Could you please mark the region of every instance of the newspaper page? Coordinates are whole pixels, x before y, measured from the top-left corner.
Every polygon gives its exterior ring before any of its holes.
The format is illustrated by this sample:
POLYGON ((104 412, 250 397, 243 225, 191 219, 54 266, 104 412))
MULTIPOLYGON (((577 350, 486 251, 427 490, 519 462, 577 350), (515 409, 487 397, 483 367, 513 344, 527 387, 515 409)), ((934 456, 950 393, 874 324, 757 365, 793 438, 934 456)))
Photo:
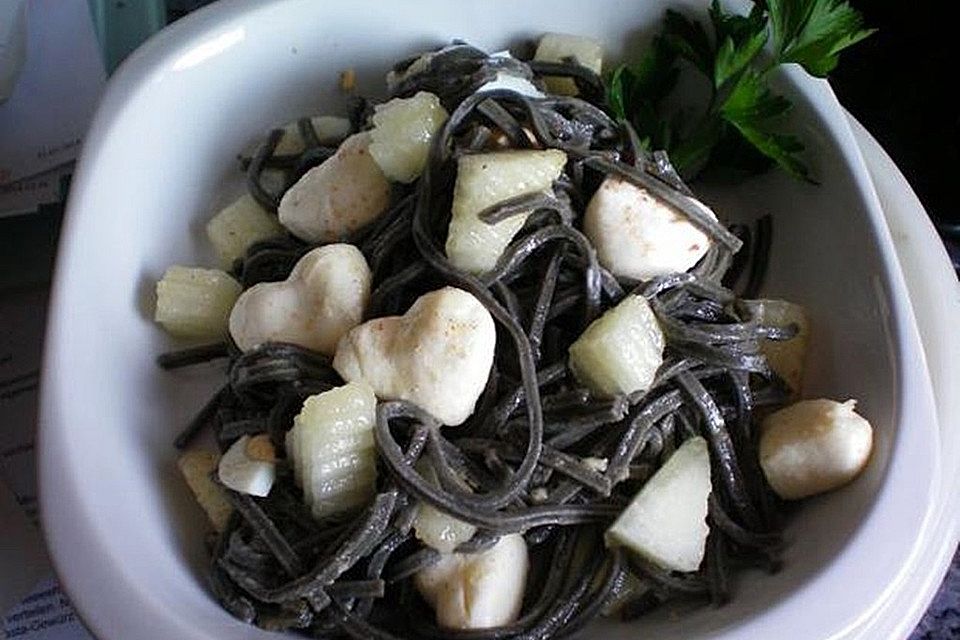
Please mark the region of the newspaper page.
POLYGON ((0 185, 51 170, 75 159, 105 84, 106 76, 87 2, 74 0, 28 0, 26 6, 26 55, 23 67, 8 99, 0 105, 0 185))
POLYGON ((0 568, 0 620, 4 638, 18 638, 24 640, 94 640, 92 635, 83 626, 66 596, 60 589, 45 553, 37 522, 37 494, 34 440, 36 428, 40 360, 47 291, 35 289, 3 293, 0 297, 0 568))

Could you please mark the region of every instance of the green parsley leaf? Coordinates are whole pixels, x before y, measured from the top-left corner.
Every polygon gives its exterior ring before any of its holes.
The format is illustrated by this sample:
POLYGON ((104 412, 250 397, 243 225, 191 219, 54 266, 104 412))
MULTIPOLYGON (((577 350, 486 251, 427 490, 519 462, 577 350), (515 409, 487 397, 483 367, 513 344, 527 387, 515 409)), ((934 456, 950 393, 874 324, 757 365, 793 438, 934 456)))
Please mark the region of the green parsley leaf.
POLYGON ((725 11, 719 0, 711 0, 708 13, 710 34, 702 23, 671 10, 666 11, 662 31, 637 65, 619 67, 608 79, 608 100, 614 116, 632 123, 642 143, 650 149, 667 149, 674 167, 688 179, 705 169, 741 175, 761 171, 775 163, 794 176, 812 181, 808 170, 799 157, 804 147, 798 138, 783 129, 790 102, 770 90, 765 78, 783 63, 796 62, 813 75, 824 76, 837 65, 839 52, 873 33, 863 27, 862 17, 844 0, 756 0, 747 16, 725 11), (710 87, 709 100, 700 108, 665 99, 673 90, 684 65, 677 64, 684 59, 704 76, 710 87), (768 41, 773 45, 770 59, 759 60, 768 41))
POLYGON ((718 50, 715 63, 714 78, 714 86, 718 89, 722 87, 730 80, 734 78, 746 68, 756 57, 767 41, 768 33, 764 30, 756 33, 738 46, 731 36, 726 37, 718 50))
POLYGON ((632 73, 627 65, 620 65, 611 74, 607 83, 607 100, 614 117, 618 120, 624 120, 628 119, 626 109, 626 105, 631 94, 630 86, 633 82, 632 73))
POLYGON ((661 38, 657 38, 652 44, 645 55, 634 69, 636 76, 636 82, 635 89, 643 94, 651 102, 658 103, 664 99, 676 86, 680 71, 677 65, 677 54, 661 38))
POLYGON ((734 124, 742 135, 759 151, 776 162, 783 169, 796 178, 809 182, 814 182, 810 177, 808 167, 797 158, 797 154, 804 150, 804 146, 796 136, 767 131, 748 125, 734 122, 734 124))
POLYGON ((741 78, 729 95, 721 108, 721 112, 726 119, 732 121, 750 121, 769 120, 782 115, 790 109, 791 105, 789 101, 782 96, 772 93, 760 75, 755 70, 749 70, 741 78))
POLYGON ((766 171, 776 164, 772 159, 762 153, 740 133, 738 129, 727 121, 723 121, 724 125, 724 132, 712 151, 711 160, 708 170, 712 179, 716 179, 723 182, 736 182, 766 171))
POLYGON ((760 5, 755 5, 748 16, 726 13, 720 5, 719 0, 713 0, 708 13, 715 32, 718 45, 713 76, 715 89, 719 89, 729 81, 733 79, 753 61, 767 42, 768 34, 766 17, 760 5))
POLYGON ((818 77, 824 77, 837 66, 839 52, 871 35, 875 30, 863 28, 862 16, 844 0, 769 0, 768 7, 777 57, 780 63, 794 62, 802 65, 807 72, 818 77))
POLYGON ((775 132, 775 128, 779 123, 779 119, 792 108, 790 102, 782 96, 773 93, 759 74, 751 69, 744 73, 720 109, 724 119, 735 127, 741 135, 762 153, 773 160, 790 174, 805 180, 809 180, 809 172, 807 168, 797 156, 805 148, 799 139, 792 135, 775 132))
POLYGON ((676 64, 677 53, 659 37, 651 46, 637 65, 632 66, 622 65, 615 69, 608 79, 608 101, 615 118, 630 121, 643 142, 650 148, 668 148, 673 134, 670 119, 662 116, 660 112, 660 103, 675 87, 680 71, 676 64))
POLYGON ((676 140, 669 150, 670 161, 681 175, 687 174, 700 169, 707 164, 716 145, 720 140, 724 132, 723 122, 717 118, 705 120, 681 140, 676 140))
POLYGON ((712 0, 709 11, 709 15, 718 42, 730 37, 737 46, 741 44, 759 32, 767 32, 767 18, 764 10, 760 3, 755 4, 749 15, 745 16, 725 12, 720 4, 719 0, 712 0))

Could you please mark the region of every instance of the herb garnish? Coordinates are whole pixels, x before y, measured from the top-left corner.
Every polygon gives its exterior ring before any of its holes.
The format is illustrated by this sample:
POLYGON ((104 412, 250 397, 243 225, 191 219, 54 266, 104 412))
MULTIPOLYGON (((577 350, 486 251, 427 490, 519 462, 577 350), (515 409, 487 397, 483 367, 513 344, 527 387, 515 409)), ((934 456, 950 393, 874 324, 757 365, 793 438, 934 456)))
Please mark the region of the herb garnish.
POLYGON ((805 148, 797 136, 783 130, 783 117, 792 106, 788 99, 773 92, 769 85, 770 74, 782 64, 797 63, 813 76, 824 77, 837 65, 839 52, 869 36, 874 30, 864 28, 862 16, 844 0, 758 0, 747 16, 729 13, 713 0, 709 10, 710 34, 701 22, 668 9, 662 30, 638 64, 618 66, 609 78, 609 102, 616 116, 631 122, 649 149, 666 149, 675 167, 688 179, 706 167, 753 173, 775 163, 795 177, 811 181, 809 170, 798 155, 805 148), (690 114, 667 101, 681 74, 683 60, 709 82, 709 100, 694 123, 684 121, 690 114), (769 54, 764 52, 769 39, 769 54))

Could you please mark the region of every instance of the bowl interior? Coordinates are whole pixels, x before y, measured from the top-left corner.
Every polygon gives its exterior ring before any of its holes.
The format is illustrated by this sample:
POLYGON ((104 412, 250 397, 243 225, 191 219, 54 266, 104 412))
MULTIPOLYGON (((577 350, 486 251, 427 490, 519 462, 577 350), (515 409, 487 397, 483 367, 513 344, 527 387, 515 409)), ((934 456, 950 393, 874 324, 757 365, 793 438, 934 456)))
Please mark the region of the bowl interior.
MULTIPOLYGON (((270 127, 310 113, 345 113, 346 95, 337 89, 340 72, 355 69, 360 95, 381 96, 385 71, 397 59, 458 37, 492 51, 551 30, 599 36, 608 44, 608 60, 637 49, 660 19, 664 4, 597 1, 597 11, 547 1, 472 3, 441 1, 383 5, 372 0, 334 5, 301 0, 269 2, 235 2, 200 13, 160 35, 126 64, 113 84, 90 135, 71 198, 49 335, 45 388, 42 475, 49 541, 64 580, 90 625, 105 638, 122 637, 135 627, 142 638, 258 638, 266 633, 230 619, 205 590, 204 518, 177 474, 172 438, 223 379, 215 367, 166 374, 154 367, 154 355, 175 347, 151 322, 154 284, 170 264, 213 265, 202 227, 213 212, 243 189, 234 156, 270 127), (74 551, 81 537, 85 546, 82 558, 74 551), (95 593, 91 576, 103 577, 95 593)), ((837 118, 843 116, 826 86, 790 72, 780 80, 799 105, 793 119, 810 145, 809 159, 822 184, 812 187, 773 172, 734 189, 712 189, 706 195, 722 218, 749 220, 769 212, 774 218, 772 261, 765 291, 806 305, 814 327, 804 392, 810 397, 855 398, 877 432, 874 457, 865 474, 846 489, 805 503, 788 525, 784 569, 775 575, 752 571, 734 578, 735 600, 727 606, 586 630, 585 637, 629 638, 642 628, 660 638, 749 637, 763 624, 803 621, 805 612, 793 610, 823 583, 850 580, 869 553, 865 531, 889 485, 900 434, 924 437, 904 390, 917 383, 904 364, 916 361, 906 300, 890 261, 874 200, 837 118)), ((846 595, 821 603, 817 618, 789 638, 840 636, 884 590, 884 584, 851 585, 846 595)), ((899 507, 895 529, 919 526, 934 471, 919 468, 912 483, 917 508, 899 507)), ((905 543, 872 560, 877 576, 896 576, 912 549, 905 543)), ((928 446, 915 454, 933 461, 936 453, 928 446)))

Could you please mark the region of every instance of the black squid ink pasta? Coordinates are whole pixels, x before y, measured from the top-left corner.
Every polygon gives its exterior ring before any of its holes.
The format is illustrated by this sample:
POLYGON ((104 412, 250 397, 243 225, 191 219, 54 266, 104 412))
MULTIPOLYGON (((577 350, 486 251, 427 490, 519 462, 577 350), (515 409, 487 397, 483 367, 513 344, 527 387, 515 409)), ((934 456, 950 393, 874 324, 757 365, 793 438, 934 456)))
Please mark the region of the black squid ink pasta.
MULTIPOLYGON (((601 614, 630 620, 677 601, 719 605, 734 595, 737 570, 755 565, 775 572, 780 563, 780 502, 767 484, 758 462, 758 415, 789 400, 789 390, 760 351, 762 340, 790 340, 797 328, 764 324, 754 301, 762 282, 771 236, 770 220, 727 228, 706 212, 661 152, 648 152, 629 123, 611 118, 601 77, 575 61, 547 62, 492 55, 456 41, 411 72, 413 58, 397 66, 390 97, 408 98, 424 90, 437 96, 450 116, 432 140, 423 174, 410 184, 393 184, 388 211, 344 240, 359 247, 374 277, 365 319, 404 313, 419 296, 443 286, 454 286, 476 297, 496 323, 496 351, 487 381, 472 415, 461 425, 441 429, 440 421, 409 400, 380 400, 374 430, 378 469, 376 491, 369 501, 349 513, 317 519, 307 507, 288 460, 278 453, 276 481, 266 498, 255 497, 224 488, 234 511, 210 547, 209 589, 231 615, 269 630, 286 630, 313 638, 461 638, 465 640, 560 638, 574 634, 601 614), (457 553, 481 553, 507 534, 523 534, 531 564, 518 617, 508 624, 481 630, 439 627, 412 577, 440 560, 441 553, 420 541, 411 530, 419 505, 427 505, 477 528, 457 553), (664 569, 623 548, 605 546, 603 534, 641 488, 685 441, 698 435, 708 443, 711 483, 705 560, 698 570, 684 573, 664 569), (532 211, 493 269, 476 276, 453 265, 444 252, 458 159, 493 147, 500 149, 560 149, 568 160, 551 190, 504 200, 480 212, 480 220, 492 224, 532 211), (674 208, 710 239, 710 248, 691 270, 639 281, 615 276, 602 265, 581 224, 587 203, 607 176, 620 177, 674 208), (648 389, 606 398, 591 391, 571 372, 567 350, 591 323, 631 294, 644 297, 666 338, 663 361, 648 389), (479 89, 505 72, 542 86, 544 76, 570 78, 578 89, 576 97, 547 93, 537 98, 506 88, 479 89)), ((279 453, 305 399, 344 384, 329 357, 290 343, 266 343, 243 352, 231 341, 160 355, 159 365, 167 370, 214 360, 226 361, 226 381, 175 441, 185 449, 202 431, 211 430, 222 452, 243 435, 267 434, 279 453)), ((250 195, 266 210, 276 212, 283 193, 337 150, 321 142, 309 118, 297 122, 302 151, 275 153, 284 131, 273 130, 251 157, 241 158, 250 195)), ((288 235, 255 243, 233 265, 232 274, 243 288, 284 279, 313 245, 288 235)), ((358 100, 351 119, 354 132, 369 126, 370 105, 358 100)))

